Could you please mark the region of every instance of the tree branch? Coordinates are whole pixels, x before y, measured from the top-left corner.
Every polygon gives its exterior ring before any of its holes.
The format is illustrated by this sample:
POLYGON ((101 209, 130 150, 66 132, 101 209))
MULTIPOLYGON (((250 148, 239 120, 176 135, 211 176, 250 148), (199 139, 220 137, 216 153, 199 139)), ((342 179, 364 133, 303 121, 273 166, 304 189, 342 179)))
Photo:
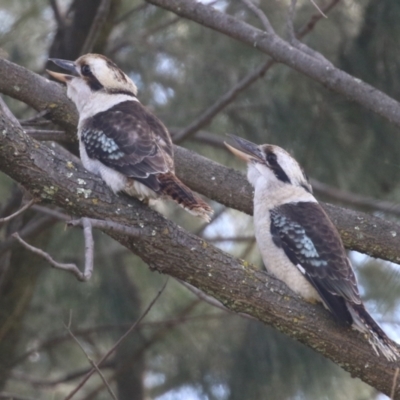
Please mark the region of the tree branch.
POLYGON ((400 205, 390 201, 378 199, 349 192, 336 188, 314 179, 310 179, 314 192, 320 195, 327 196, 328 198, 364 209, 372 211, 379 211, 393 215, 400 216, 400 205))
POLYGON ((88 53, 92 51, 97 39, 101 29, 106 21, 109 10, 111 4, 111 0, 101 0, 94 19, 93 20, 90 30, 81 49, 80 54, 82 55, 88 53))
POLYGON ((174 135, 173 138, 174 143, 180 143, 206 125, 223 109, 237 97, 237 95, 246 89, 254 82, 261 78, 270 67, 275 64, 275 60, 267 60, 247 75, 218 99, 213 105, 205 110, 202 114, 186 127, 174 135))
POLYGON ((9 399, 18 400, 37 400, 34 398, 25 396, 14 393, 4 392, 0 392, 0 399, 11 400, 9 399))
POLYGON ((60 30, 61 29, 65 29, 65 23, 64 19, 61 15, 58 5, 56 0, 50 0, 50 5, 53 11, 55 19, 60 30))
MULTIPOLYGON (((251 72, 243 78, 235 85, 225 93, 218 99, 197 118, 185 128, 176 133, 173 137, 174 143, 178 144, 192 135, 211 122, 214 117, 229 104, 242 92, 259 79, 263 77, 268 70, 277 63, 273 59, 269 59, 251 72)), ((299 31, 296 36, 293 30, 293 40, 303 37, 311 31, 322 17, 319 12, 316 16, 315 13, 300 31, 299 31)), ((264 13, 259 9, 249 0, 242 0, 252 9, 256 9, 256 14, 261 13, 266 19, 263 24, 270 24, 264 13)), ((334 0, 324 9, 327 13, 336 5, 339 0, 334 0)), ((293 29, 293 25, 291 25, 292 31, 293 29)))
MULTIPOLYGON (((178 177, 186 184, 194 190, 228 207, 236 209, 251 215, 253 207, 252 200, 252 188, 245 178, 240 172, 230 169, 188 150, 175 146, 175 162, 178 177)), ((53 122, 64 126, 68 135, 76 140, 77 113, 75 107, 66 96, 63 87, 4 59, 0 59, 0 75, 15 77, 15 79, 0 80, 0 90, 19 100, 26 102, 38 111, 51 110, 48 115, 53 122), (23 90, 19 89, 19 78, 23 83, 23 90), (30 94, 36 93, 37 97, 30 94)), ((346 248, 364 253, 374 257, 398 263, 400 262, 400 225, 394 222, 385 220, 359 212, 327 204, 322 204, 325 210, 337 227, 341 235, 346 248)), ((69 161, 68 166, 68 171, 62 173, 74 176, 75 162, 69 161)), ((81 194, 86 192, 85 187, 78 187, 81 194)), ((11 163, 15 163, 17 158, 12 158, 11 163)), ((46 198, 46 193, 42 193, 42 197, 46 198)), ((23 145, 24 151, 29 147, 23 145)), ((0 246, 0 252, 4 246, 0 246)), ((88 176, 84 175, 83 180, 88 176)), ((43 188, 37 191, 42 192, 43 188)), ((72 154, 69 158, 73 159, 72 154)))
POLYGON ((68 264, 56 262, 49 254, 40 249, 30 245, 21 238, 18 233, 14 233, 12 236, 24 247, 28 250, 42 258, 48 262, 54 268, 66 271, 72 274, 80 281, 85 281, 85 277, 78 268, 75 264, 68 264))
POLYGON ((226 14, 200 2, 189 0, 146 0, 146 1, 219 32, 259 50, 269 55, 276 61, 284 64, 322 84, 327 88, 343 95, 347 98, 384 117, 396 125, 400 127, 400 105, 397 101, 363 81, 348 74, 322 59, 310 55, 292 46, 275 34, 267 33, 231 16, 226 14))
MULTIPOLYGON (((138 326, 140 323, 146 316, 150 311, 161 295, 164 291, 168 282, 167 278, 165 282, 154 298, 142 314, 120 338, 111 348, 99 361, 96 366, 99 367, 102 363, 106 361, 107 359, 117 348, 138 326)), ((65 400, 71 399, 80 389, 93 374, 97 370, 93 367, 90 372, 86 375, 80 383, 74 390, 69 393, 65 400)))
MULTIPOLYGON (((139 229, 142 234, 134 238, 110 229, 103 229, 106 233, 143 259, 152 269, 184 281, 212 296, 235 312, 249 314, 289 335, 328 357, 348 371, 386 394, 390 393, 396 365, 374 354, 369 344, 361 334, 336 324, 331 315, 320 306, 314 306, 305 302, 288 289, 284 284, 266 273, 257 270, 246 262, 235 258, 219 250, 193 234, 187 232, 137 200, 123 196, 115 196, 99 178, 84 170, 80 163, 71 162, 61 154, 33 140, 20 129, 12 125, 4 115, 0 115, 0 163, 0 169, 22 185, 38 198, 63 208, 71 215, 111 221, 139 229)), ((251 213, 251 192, 243 176, 239 173, 203 159, 185 150, 177 148, 178 170, 185 164, 187 172, 200 161, 203 169, 196 169, 196 174, 204 184, 208 184, 210 192, 222 192, 231 179, 236 178, 225 196, 233 204, 232 198, 236 197, 244 209, 251 213), (208 169, 207 175, 203 175, 204 169, 208 169), (222 180, 221 171, 226 174, 222 180)), ((371 220, 386 226, 391 223, 375 218, 370 219, 364 214, 346 211, 346 216, 351 215, 355 218, 364 215, 364 221, 357 220, 359 226, 371 224, 371 220)), ((328 207, 329 214, 343 216, 343 210, 328 207)), ((370 230, 379 237, 379 229, 375 227, 370 230)))
POLYGON ((14 213, 6 217, 2 218, 0 218, 0 225, 11 220, 21 214, 29 208, 35 203, 35 199, 31 199, 31 200, 14 213))
POLYGON ((30 135, 30 136, 36 140, 40 141, 44 141, 71 142, 71 138, 62 131, 60 130, 49 130, 29 129, 25 129, 25 132, 30 135))
POLYGON ((44 115, 41 113, 44 117, 57 122, 66 132, 70 137, 76 140, 76 123, 78 115, 75 107, 71 101, 66 97, 65 92, 60 85, 54 90, 55 83, 7 60, 0 58, 0 76, 4 77, 7 76, 7 79, 0 79, 0 92, 19 100, 27 104, 40 112, 47 111, 44 115))
POLYGON ((70 325, 65 325, 65 327, 72 338, 74 340, 85 355, 92 367, 98 374, 106 387, 112 399, 117 400, 117 398, 109 384, 98 366, 95 362, 89 355, 86 351, 82 344, 80 343, 78 339, 73 333, 70 328, 70 325))
POLYGON ((275 35, 275 32, 268 18, 262 10, 254 4, 252 0, 242 0, 243 3, 258 17, 262 24, 266 32, 275 35))

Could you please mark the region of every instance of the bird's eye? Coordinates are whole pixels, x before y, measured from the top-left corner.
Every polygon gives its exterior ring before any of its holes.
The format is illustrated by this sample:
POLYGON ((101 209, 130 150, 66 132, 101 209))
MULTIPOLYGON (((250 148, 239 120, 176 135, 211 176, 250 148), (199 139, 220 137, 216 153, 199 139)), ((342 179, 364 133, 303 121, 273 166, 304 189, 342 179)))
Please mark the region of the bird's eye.
POLYGON ((276 165, 277 163, 277 157, 275 153, 269 152, 267 155, 267 162, 271 165, 276 165))
POLYGON ((89 65, 86 64, 81 67, 81 71, 82 75, 87 76, 91 74, 91 70, 89 66, 89 65))

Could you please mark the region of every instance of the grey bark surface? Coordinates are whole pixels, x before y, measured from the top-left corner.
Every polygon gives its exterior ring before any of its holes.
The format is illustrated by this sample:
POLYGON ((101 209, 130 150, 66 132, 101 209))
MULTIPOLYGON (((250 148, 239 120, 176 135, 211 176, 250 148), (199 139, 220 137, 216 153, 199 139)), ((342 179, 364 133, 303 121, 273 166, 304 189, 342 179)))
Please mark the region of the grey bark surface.
POLYGON ((0 169, 25 187, 36 199, 63 207, 69 214, 113 221, 139 229, 141 233, 133 238, 111 230, 105 232, 143 259, 151 269, 187 282, 219 300, 231 310, 249 314, 316 350, 359 378, 386 394, 390 393, 396 365, 376 356, 367 341, 358 333, 338 325, 323 307, 310 305, 296 296, 281 282, 269 275, 256 269, 245 261, 236 259, 183 229, 134 199, 114 195, 99 178, 85 171, 80 164, 69 160, 62 155, 28 137, 21 129, 14 127, 2 113, 0 119, 0 169))

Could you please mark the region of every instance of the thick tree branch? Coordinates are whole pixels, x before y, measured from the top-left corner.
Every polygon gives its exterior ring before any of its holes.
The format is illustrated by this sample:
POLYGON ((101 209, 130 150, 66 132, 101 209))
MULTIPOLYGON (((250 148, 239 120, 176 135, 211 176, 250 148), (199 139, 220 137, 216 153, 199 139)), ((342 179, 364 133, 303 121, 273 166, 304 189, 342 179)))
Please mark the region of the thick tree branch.
POLYGON ((292 46, 275 34, 258 29, 246 23, 200 2, 192 0, 145 0, 148 2, 170 11, 182 17, 189 19, 240 41, 269 55, 276 61, 284 64, 322 84, 327 88, 343 95, 349 99, 355 101, 370 110, 382 116, 400 127, 400 103, 368 84, 354 77, 335 67, 327 61, 312 56, 292 46))
POLYGON ((76 130, 77 112, 72 102, 67 99, 63 90, 52 90, 55 84, 49 80, 42 77, 30 71, 7 60, 0 58, 0 76, 8 79, 0 79, 0 92, 24 102, 38 111, 47 111, 44 117, 55 121, 66 130, 70 137, 76 139, 76 130))
MULTIPOLYGON (((313 306, 303 301, 295 295, 281 282, 263 272, 258 271, 244 261, 238 260, 214 247, 198 237, 185 231, 135 199, 114 195, 99 178, 89 173, 78 163, 72 162, 51 149, 32 139, 17 127, 13 126, 5 116, 0 115, 0 169, 21 184, 37 198, 65 209, 67 213, 81 217, 109 220, 141 229, 142 234, 133 238, 112 230, 104 231, 143 259, 152 269, 189 283, 214 297, 231 310, 249 314, 313 348, 338 364, 348 371, 386 394, 390 393, 396 365, 388 362, 382 357, 377 357, 361 334, 346 328, 338 326, 329 313, 320 306, 313 306)), ((239 173, 219 166, 232 177, 239 178, 231 188, 240 186, 244 179, 239 173)), ((236 192, 237 197, 248 198, 247 209, 251 211, 250 191, 242 196, 239 188, 236 192)), ((193 165, 193 155, 180 149, 178 158, 182 161, 188 155, 193 165)), ((201 177, 202 171, 197 170, 195 174, 201 177)), ((216 165, 207 163, 212 170, 216 165)), ((217 182, 221 176, 216 175, 217 182)), ((221 185, 217 191, 221 193, 221 185)))
MULTIPOLYGON (((175 160, 178 177, 194 190, 224 205, 241 211, 251 215, 253 207, 252 202, 252 189, 247 181, 241 173, 221 165, 186 149, 175 146, 175 160)), ((400 225, 392 221, 388 221, 359 212, 325 204, 323 206, 341 233, 342 239, 346 247, 374 257, 398 263, 400 262, 400 225)), ((49 117, 54 122, 64 126, 67 134, 72 137, 76 136, 77 113, 73 104, 68 100, 62 87, 23 68, 4 59, 0 59, 0 76, 16 76, 16 81, 6 80, 0 80, 0 90, 19 100, 26 102, 31 106, 39 111, 50 109, 49 117), (24 90, 16 90, 20 85, 15 83, 20 78, 24 85, 24 90), (38 93, 39 99, 29 93, 38 93)), ((85 189, 81 188, 82 194, 85 189)))

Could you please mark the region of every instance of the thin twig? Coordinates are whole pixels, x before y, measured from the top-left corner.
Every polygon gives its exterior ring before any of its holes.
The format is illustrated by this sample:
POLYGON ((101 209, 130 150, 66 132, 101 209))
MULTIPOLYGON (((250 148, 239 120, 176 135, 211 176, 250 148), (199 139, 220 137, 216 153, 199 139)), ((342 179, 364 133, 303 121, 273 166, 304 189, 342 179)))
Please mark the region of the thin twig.
POLYGON ((0 109, 13 124, 17 127, 21 127, 19 120, 16 118, 7 105, 4 101, 2 97, 0 95, 0 109))
POLYGON ((328 196, 330 200, 334 199, 338 201, 372 211, 380 211, 391 214, 399 216, 400 214, 400 206, 392 202, 383 200, 379 200, 371 197, 364 196, 357 194, 341 190, 333 187, 321 182, 314 179, 311 179, 310 181, 315 192, 319 195, 328 196))
MULTIPOLYGON (((297 33, 297 38, 300 39, 302 38, 315 28, 315 26, 318 21, 323 18, 322 14, 318 12, 318 13, 314 14, 309 20, 297 33)), ((322 9, 325 14, 327 14, 341 1, 339 0, 333 0, 322 9)))
POLYGON ((390 399, 393 400, 395 399, 395 396, 397 381, 399 373, 399 368, 397 367, 395 371, 395 373, 393 379, 393 383, 392 385, 390 399))
POLYGON ((254 82, 264 75, 267 70, 274 64, 274 60, 269 60, 264 62, 257 68, 249 74, 247 75, 227 92, 222 96, 210 107, 188 126, 176 134, 173 138, 174 143, 179 143, 186 139, 190 136, 209 123, 214 117, 218 113, 223 109, 240 93, 254 82))
POLYGON ((78 345, 82 351, 85 355, 89 362, 99 375, 107 389, 111 396, 114 400, 117 400, 117 398, 106 379, 99 368, 94 361, 89 355, 76 337, 71 330, 69 325, 65 325, 65 327, 72 338, 78 345))
POLYGON ((147 40, 148 37, 153 35, 158 32, 175 24, 182 20, 180 17, 175 17, 162 23, 152 28, 151 28, 139 36, 139 41, 143 41, 147 40))
POLYGON ((31 207, 33 208, 32 209, 41 213, 47 215, 51 216, 59 220, 64 221, 68 221, 72 218, 70 216, 56 209, 52 209, 44 206, 39 205, 35 205, 31 207))
POLYGON ((80 281, 86 281, 85 277, 78 268, 75 264, 60 263, 56 261, 47 253, 40 249, 30 245, 21 238, 17 232, 11 235, 20 242, 25 248, 49 262, 52 267, 59 269, 64 270, 72 274, 80 281))
POLYGON ((168 21, 162 23, 158 25, 153 28, 150 28, 142 33, 138 33, 134 38, 130 39, 124 39, 114 44, 112 48, 109 49, 109 54, 113 55, 124 48, 130 46, 135 46, 136 43, 142 43, 147 40, 148 37, 153 35, 158 32, 182 20, 180 17, 175 17, 168 21))
MULTIPOLYGON (((167 326, 167 327, 176 325, 180 323, 189 323, 201 320, 210 320, 224 318, 231 315, 225 313, 209 313, 211 314, 206 314, 190 316, 184 318, 180 317, 156 321, 142 322, 136 329, 155 329, 161 327, 167 326)), ((27 358, 34 353, 61 345, 66 341, 70 339, 69 335, 64 335, 54 336, 44 340, 20 355, 9 364, 11 368, 22 363, 27 358)), ((126 330, 130 328, 130 324, 126 323, 121 324, 108 324, 96 326, 92 326, 89 328, 76 329, 74 335, 84 337, 94 334, 101 334, 102 332, 126 330)), ((67 379, 58 379, 42 384, 50 386, 54 385, 66 380, 67 379)), ((80 375, 88 374, 87 370, 80 375)), ((70 379, 70 374, 68 374, 68 379, 70 379)))
MULTIPOLYGON (((121 363, 119 363, 115 371, 108 379, 109 383, 115 381, 121 373, 131 366, 133 359, 133 363, 138 359, 143 356, 148 349, 163 338, 169 332, 177 325, 166 326, 164 328, 157 331, 153 335, 148 338, 143 346, 142 346, 129 357, 121 363)), ((98 398, 99 393, 103 390, 104 386, 100 383, 99 385, 80 400, 93 400, 98 398)), ((201 301, 197 299, 188 304, 179 314, 181 318, 182 317, 189 314, 201 301)))
POLYGON ((137 6, 136 6, 121 16, 115 19, 113 25, 115 29, 116 25, 122 22, 128 18, 133 14, 137 12, 141 11, 148 7, 149 5, 148 3, 144 3, 137 6))
POLYGON ((35 199, 33 198, 26 204, 14 213, 6 217, 2 218, 0 218, 0 225, 11 220, 21 214, 28 209, 35 203, 35 199))
POLYGON ((296 8, 297 0, 291 0, 288 13, 287 14, 287 22, 286 20, 288 38, 290 43, 294 43, 296 37, 294 29, 294 21, 296 13, 296 8))
MULTIPOLYGON (((60 384, 73 381, 80 378, 85 375, 91 370, 91 366, 88 366, 67 373, 64 375, 54 379, 43 379, 35 377, 13 370, 10 376, 11 379, 19 381, 23 381, 24 383, 28 383, 34 386, 45 386, 49 387, 56 386, 60 384)), ((115 368, 115 360, 110 360, 102 365, 102 369, 111 368, 115 368)), ((107 379, 110 381, 110 378, 107 379)))
POLYGON ((85 245, 85 261, 84 274, 85 280, 89 280, 91 277, 93 272, 94 250, 94 243, 92 231, 92 226, 90 218, 82 218, 82 222, 84 235, 85 245))
POLYGON ((9 400, 35 400, 34 398, 21 395, 14 393, 4 392, 0 392, 0 399, 9 400))
MULTIPOLYGON (((267 71, 275 64, 275 61, 270 59, 251 72, 227 92, 220 97, 214 104, 205 110, 202 114, 186 127, 182 129, 173 136, 174 143, 178 144, 192 135, 211 122, 212 119, 238 96, 242 92, 246 89, 253 83, 264 76, 267 71)), ((314 14, 306 24, 299 31, 296 36, 297 38, 301 38, 312 31, 318 21, 322 18, 320 14, 314 14)), ((341 0, 334 0, 324 8, 325 13, 327 13, 341 0)), ((250 0, 246 0, 252 4, 250 0)))
POLYGON ((85 54, 91 52, 94 46, 100 32, 103 26, 106 21, 108 13, 110 8, 111 0, 102 0, 98 8, 94 19, 93 20, 90 30, 82 47, 80 54, 85 54))
POLYGON ((213 147, 214 148, 220 148, 225 150, 227 148, 224 144, 224 140, 219 138, 220 137, 215 134, 207 131, 201 130, 196 132, 195 135, 190 138, 190 140, 208 145, 213 147))
POLYGON ((203 301, 209 304, 214 307, 224 311, 230 314, 234 314, 239 315, 247 319, 255 320, 256 318, 244 313, 235 313, 229 309, 224 306, 221 302, 212 297, 207 295, 199 289, 193 286, 186 282, 177 279, 177 281, 203 301))
POLYGON ((19 121, 21 125, 27 125, 32 124, 30 125, 39 124, 49 124, 52 122, 48 120, 40 120, 51 111, 47 110, 49 109, 44 109, 46 110, 43 110, 32 117, 25 119, 23 119, 19 121))
POLYGON ((218 210, 218 211, 214 213, 212 218, 210 222, 207 224, 203 224, 198 230, 194 232, 197 236, 201 237, 205 230, 223 215, 226 210, 226 207, 223 207, 218 210))
POLYGON ((221 237, 207 238, 207 241, 211 243, 222 242, 247 242, 252 241, 254 240, 254 236, 232 236, 228 237, 221 237))
MULTIPOLYGON (((297 0, 291 0, 288 13, 287 14, 287 18, 286 22, 289 41, 289 43, 298 49, 311 56, 317 59, 332 65, 330 61, 325 58, 322 54, 316 51, 309 47, 305 44, 298 40, 300 35, 299 34, 295 35, 294 30, 294 21, 296 13, 296 8, 297 0)), ((327 18, 325 14, 324 15, 320 9, 321 13, 318 14, 320 20, 323 16, 327 18)), ((328 11, 331 9, 327 7, 328 11)))
POLYGON ((44 251, 40 249, 30 245, 21 238, 18 233, 14 233, 12 236, 18 240, 23 246, 32 252, 38 255, 50 263, 51 266, 57 269, 64 270, 74 275, 79 281, 85 282, 91 279, 93 271, 94 249, 94 244, 92 232, 92 224, 90 219, 86 218, 82 218, 79 222, 83 227, 85 244, 85 261, 84 270, 83 274, 75 264, 65 263, 60 263, 54 260, 49 254, 44 251))
POLYGON ((59 30, 64 30, 65 26, 65 23, 63 17, 62 17, 57 3, 56 0, 50 0, 50 4, 54 14, 55 19, 57 23, 59 30))
MULTIPOLYGON (((18 233, 22 238, 27 238, 34 235, 39 233, 45 229, 53 225, 57 221, 52 217, 48 216, 44 216, 39 218, 34 218, 27 223, 18 233)), ((11 237, 8 237, 0 243, 0 255, 2 255, 6 252, 12 248, 17 244, 15 238, 11 237)))
POLYGON ((321 15, 325 18, 327 18, 327 17, 321 9, 315 2, 314 0, 310 0, 311 2, 321 15))
POLYGON ((70 137, 64 131, 58 130, 49 130, 29 129, 25 129, 25 133, 29 134, 28 135, 36 140, 41 141, 53 141, 70 142, 72 141, 70 137))
MULTIPOLYGON (((150 303, 149 305, 143 313, 127 331, 113 346, 101 359, 97 364, 97 366, 100 366, 116 349, 126 338, 130 333, 136 329, 136 328, 149 312, 158 299, 161 295, 165 289, 168 282, 168 277, 165 282, 155 297, 150 303)), ((83 379, 75 389, 71 392, 68 395, 64 400, 69 400, 81 389, 88 379, 92 376, 95 371, 93 368, 83 379)))
MULTIPOLYGON (((99 220, 95 219, 89 219, 92 227, 104 230, 110 230, 132 237, 138 237, 143 235, 143 230, 137 228, 131 227, 126 226, 112 221, 99 220)), ((67 222, 67 226, 83 226, 83 219, 79 219, 73 220, 67 222)))
POLYGON ((268 18, 262 10, 258 7, 250 0, 242 0, 243 3, 259 18, 263 25, 266 31, 267 32, 271 34, 276 35, 274 30, 271 24, 270 23, 268 18))

